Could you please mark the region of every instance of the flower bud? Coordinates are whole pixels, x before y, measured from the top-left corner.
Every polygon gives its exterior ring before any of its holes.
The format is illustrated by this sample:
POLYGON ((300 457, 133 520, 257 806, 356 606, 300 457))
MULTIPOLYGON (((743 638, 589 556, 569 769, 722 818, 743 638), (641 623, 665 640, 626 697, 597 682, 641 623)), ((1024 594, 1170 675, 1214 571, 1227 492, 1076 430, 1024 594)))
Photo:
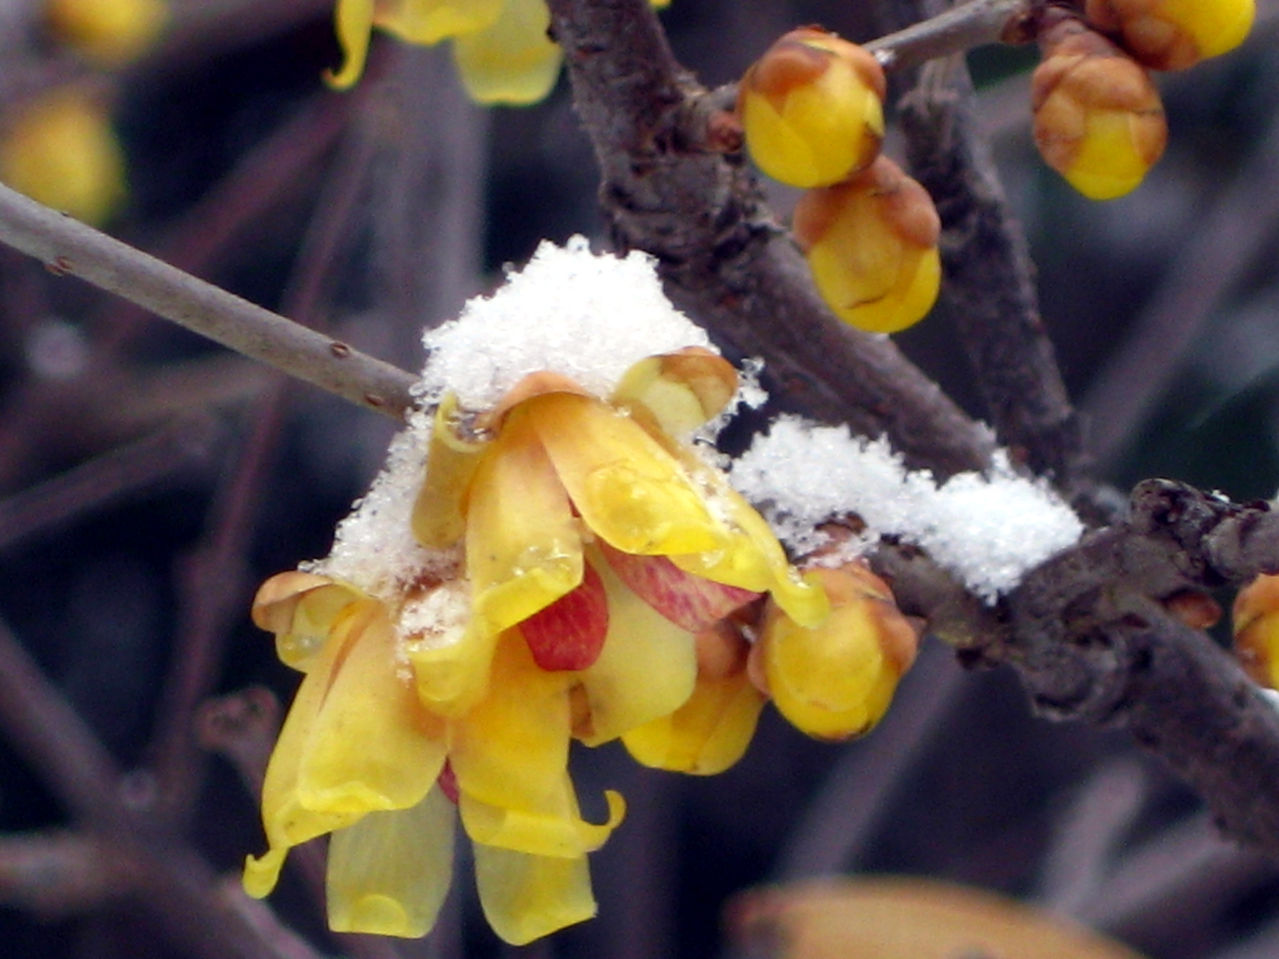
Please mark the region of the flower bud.
POLYGON ((113 130, 106 106, 93 94, 78 87, 60 87, 45 92, 17 109, 0 137, 0 181, 38 201, 92 225, 99 225, 108 220, 126 197, 125 155, 113 130))
POLYGON ((1035 142, 1046 163, 1065 177, 1082 194, 1093 199, 1112 199, 1134 190, 1161 155, 1168 135, 1161 100, 1146 70, 1109 40, 1071 18, 1058 20, 1039 37, 1046 56, 1031 78, 1035 142))
POLYGON ((1234 651, 1244 669, 1257 683, 1270 688, 1279 688, 1279 575, 1261 575, 1238 592, 1233 607, 1234 651))
POLYGON ((165 0, 49 0, 45 13, 50 29, 56 37, 76 49, 87 59, 102 67, 115 68, 124 66, 140 57, 151 47, 168 22, 169 12, 165 0))
POLYGON ((941 274, 938 246, 940 220, 928 192, 885 156, 879 156, 867 170, 852 180, 807 192, 795 207, 793 229, 797 241, 804 250, 819 293, 835 314, 854 327, 873 332, 892 333, 910 326, 927 314, 938 296, 941 274))
POLYGON ((740 84, 738 106, 750 154, 764 174, 797 187, 823 186, 841 181, 865 168, 878 154, 884 131, 882 103, 885 92, 885 76, 875 57, 862 48, 818 28, 806 27, 785 34, 748 70, 740 84))
POLYGON ((1101 30, 1119 35, 1123 45, 1135 58, 1148 67, 1160 70, 1180 70, 1194 65, 1203 59, 1227 52, 1242 43, 1251 28, 1255 15, 1255 0, 1086 0, 1085 16, 1091 24, 1101 30))
POLYGON ((899 678, 914 660, 917 643, 916 632, 896 606, 889 588, 861 562, 838 568, 813 570, 829 596, 832 611, 826 621, 814 628, 802 628, 769 602, 753 656, 758 658, 769 694, 779 710, 792 724, 810 735, 826 739, 841 739, 864 733, 877 723, 889 706, 899 678))

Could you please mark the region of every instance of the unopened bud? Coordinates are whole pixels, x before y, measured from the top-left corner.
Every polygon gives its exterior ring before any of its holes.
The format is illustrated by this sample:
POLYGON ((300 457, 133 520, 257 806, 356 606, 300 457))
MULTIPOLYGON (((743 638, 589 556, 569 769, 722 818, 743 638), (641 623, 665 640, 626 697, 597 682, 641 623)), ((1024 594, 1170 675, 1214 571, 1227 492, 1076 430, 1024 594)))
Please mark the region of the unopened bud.
POLYGON ((882 67, 868 51, 819 28, 805 27, 785 34, 748 70, 740 84, 738 105, 750 154, 763 172, 781 182, 800 187, 822 186, 843 180, 867 166, 879 152, 884 130, 882 103, 886 91, 882 67))
POLYGON ((1235 48, 1246 38, 1255 17, 1255 0, 1086 0, 1085 17, 1096 28, 1119 35, 1123 45, 1138 61, 1151 68, 1161 70, 1180 70, 1194 65, 1203 59, 1221 54, 1235 48))
POLYGON ((826 621, 816 628, 803 628, 769 603, 753 655, 759 659, 767 690, 781 713, 799 729, 818 738, 841 739, 867 732, 886 712, 900 677, 913 661, 918 643, 915 631, 897 607, 886 584, 860 562, 837 569, 813 570, 829 597, 832 609, 826 621))
POLYGON ((1234 650, 1237 657, 1247 673, 1259 684, 1272 688, 1279 688, 1279 575, 1261 575, 1238 592, 1233 607, 1234 650))
POLYGON ((880 155, 868 169, 852 180, 807 192, 795 207, 793 229, 797 241, 805 253, 818 291, 835 314, 854 327, 873 332, 893 333, 919 322, 933 306, 940 288, 941 268, 937 246, 940 228, 939 216, 927 191, 887 157, 880 155))
POLYGON ((1041 34, 1040 42, 1046 56, 1031 78, 1035 142, 1046 163, 1064 176, 1081 194, 1093 199, 1110 199, 1124 195, 1136 187, 1162 154, 1168 134, 1162 104, 1146 69, 1110 41, 1073 18, 1061 18, 1041 34))

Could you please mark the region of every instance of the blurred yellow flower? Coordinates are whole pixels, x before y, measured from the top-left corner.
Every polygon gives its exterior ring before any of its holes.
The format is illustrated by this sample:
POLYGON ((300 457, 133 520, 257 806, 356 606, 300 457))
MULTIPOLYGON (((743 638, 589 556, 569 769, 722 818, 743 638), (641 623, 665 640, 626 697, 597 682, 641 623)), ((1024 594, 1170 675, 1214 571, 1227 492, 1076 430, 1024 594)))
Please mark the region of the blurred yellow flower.
POLYGON ((45 10, 46 19, 53 34, 100 67, 119 68, 137 59, 151 47, 169 22, 169 9, 165 0, 48 0, 45 10))
MULTIPOLYGON (((555 84, 562 59, 560 48, 549 37, 550 16, 544 0, 338 0, 335 15, 337 35, 345 59, 341 68, 330 80, 339 89, 349 88, 361 77, 367 57, 371 30, 376 27, 412 44, 432 45, 443 40, 452 40, 454 60, 469 97, 482 104, 526 105, 543 100, 555 84)), ((656 7, 665 7, 670 0, 653 0, 656 7)))
POLYGON ((109 219, 126 197, 126 160, 102 98, 79 86, 62 86, 45 92, 18 107, 0 132, 0 181, 40 202, 93 225, 100 225, 109 219))
POLYGON ((600 825, 583 821, 567 767, 570 740, 594 745, 620 738, 643 763, 691 772, 716 772, 739 758, 753 732, 763 700, 747 677, 745 642, 725 619, 764 593, 794 621, 813 627, 826 619, 830 605, 817 579, 799 577, 763 519, 669 428, 684 432, 718 412, 735 392, 735 375, 726 361, 701 349, 642 360, 627 372, 608 401, 589 394, 562 376, 539 372, 520 381, 493 409, 467 419, 447 397, 437 408, 412 526, 425 548, 461 553, 444 576, 410 575, 381 599, 325 574, 288 572, 264 583, 254 604, 255 622, 276 635, 280 659, 306 673, 268 767, 262 802, 268 852, 247 862, 244 886, 255 897, 271 892, 289 847, 331 832, 328 884, 329 924, 340 930, 416 937, 430 930, 449 883, 455 817, 472 842, 480 900, 492 928, 509 943, 524 943, 595 913, 586 855, 600 847, 624 814, 621 796, 606 792, 608 816, 600 825))

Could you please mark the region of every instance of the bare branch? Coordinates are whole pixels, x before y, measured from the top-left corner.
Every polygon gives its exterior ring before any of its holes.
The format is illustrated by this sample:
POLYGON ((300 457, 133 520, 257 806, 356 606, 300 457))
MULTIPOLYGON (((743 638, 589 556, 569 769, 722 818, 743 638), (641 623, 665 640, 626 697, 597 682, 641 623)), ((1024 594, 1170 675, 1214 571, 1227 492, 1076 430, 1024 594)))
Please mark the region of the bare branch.
POLYGON ((1031 0, 971 0, 939 14, 866 44, 866 48, 875 54, 886 70, 905 69, 953 54, 961 54, 976 47, 998 43, 1020 43, 1030 39, 1026 27, 1036 7, 1042 5, 1031 0))
POLYGON ((217 342, 374 411, 400 419, 415 403, 410 393, 412 375, 352 349, 349 345, 326 337, 198 279, 83 224, 47 208, 6 187, 0 185, 0 241, 42 261, 56 275, 76 275, 102 289, 121 296, 217 342))

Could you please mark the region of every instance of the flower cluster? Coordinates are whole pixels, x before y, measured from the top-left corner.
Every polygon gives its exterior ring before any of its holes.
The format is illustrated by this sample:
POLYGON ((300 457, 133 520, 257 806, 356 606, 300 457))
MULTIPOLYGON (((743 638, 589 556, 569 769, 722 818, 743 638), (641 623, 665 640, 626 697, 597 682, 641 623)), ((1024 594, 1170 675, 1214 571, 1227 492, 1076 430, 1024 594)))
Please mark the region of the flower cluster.
POLYGON ((1161 155, 1168 137, 1163 107, 1149 70, 1180 70, 1236 47, 1246 37, 1254 17, 1254 0, 1086 0, 1082 19, 1060 8, 1048 8, 1038 34, 1043 60, 1031 78, 1035 141, 1045 161, 1081 193, 1093 199, 1111 199, 1134 190, 1161 155))
POLYGON ((762 171, 783 183, 807 189, 795 212, 794 233, 808 260, 817 289, 834 313, 852 326, 873 332, 896 332, 921 320, 935 302, 940 286, 939 219, 928 193, 880 151, 884 128, 882 104, 886 80, 878 61, 863 48, 817 28, 805 27, 783 35, 745 74, 739 87, 738 109, 748 150, 762 171))
POLYGON ((327 892, 330 924, 340 930, 418 937, 430 929, 450 882, 455 821, 470 839, 480 902, 493 929, 507 942, 524 943, 595 913, 586 856, 604 842, 625 814, 622 797, 606 791, 602 823, 583 818, 567 767, 571 741, 593 746, 617 739, 643 765, 695 774, 719 773, 744 754, 770 690, 781 712, 802 730, 825 739, 862 734, 880 718, 914 652, 915 636, 884 584, 858 563, 799 572, 766 522, 690 442, 694 431, 726 407, 738 391, 736 372, 706 348, 692 347, 639 359, 603 397, 558 372, 529 372, 484 409, 467 408, 450 392, 399 441, 385 476, 414 477, 392 500, 375 488, 339 531, 378 571, 341 555, 269 579, 253 604, 255 622, 275 634, 280 660, 305 674, 267 770, 261 801, 268 851, 245 866, 245 887, 255 897, 271 892, 290 847, 330 833, 327 892))
MULTIPOLYGON (((125 152, 114 131, 111 118, 111 104, 99 77, 95 83, 69 82, 42 89, 13 106, 0 130, 0 181, 37 200, 96 226, 106 222, 119 208, 126 196, 127 166, 125 152)), ((43 7, 43 25, 54 47, 69 49, 88 65, 106 74, 129 65, 152 47, 168 23, 169 11, 165 0, 48 0, 43 7)))
MULTIPOLYGON (((478 103, 518 105, 535 103, 546 97, 558 77, 562 56, 559 46, 548 38, 550 16, 544 0, 337 0, 335 29, 346 60, 340 70, 330 78, 333 85, 341 89, 350 88, 362 74, 367 57, 371 31, 375 26, 410 44, 427 45, 449 40, 458 73, 469 96, 478 103)), ((653 6, 665 7, 670 0, 653 0, 653 6)))

